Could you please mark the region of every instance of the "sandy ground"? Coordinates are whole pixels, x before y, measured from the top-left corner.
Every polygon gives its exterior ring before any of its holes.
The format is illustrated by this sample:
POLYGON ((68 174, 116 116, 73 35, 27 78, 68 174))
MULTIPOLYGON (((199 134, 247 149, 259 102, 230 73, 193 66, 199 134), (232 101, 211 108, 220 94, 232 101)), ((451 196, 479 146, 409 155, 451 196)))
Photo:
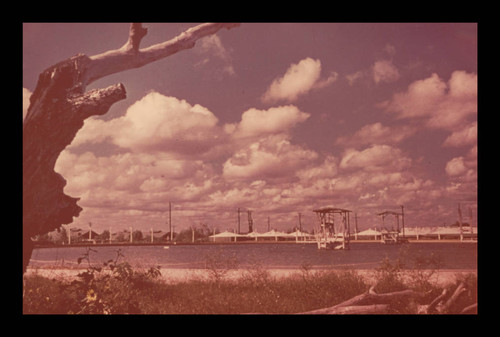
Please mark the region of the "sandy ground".
MULTIPOLYGON (((170 283, 181 282, 196 279, 198 280, 209 279, 213 277, 213 271, 206 269, 187 269, 164 268, 160 269, 162 277, 166 282, 170 283)), ((83 269, 76 269, 28 268, 26 275, 39 275, 50 278, 61 279, 72 279, 83 269)), ((434 271, 431 276, 430 281, 436 283, 436 285, 445 285, 454 282, 459 275, 473 274, 477 274, 477 270, 444 270, 434 271)), ((271 277, 282 278, 296 274, 300 275, 305 271, 298 269, 265 269, 271 277)), ((258 272, 250 269, 231 269, 224 272, 224 278, 237 279, 246 275, 258 272)), ((365 278, 366 282, 370 284, 374 283, 375 270, 355 270, 358 274, 365 278)), ((312 273, 321 271, 317 269, 308 271, 312 273)), ((406 272, 402 274, 410 277, 406 272)))

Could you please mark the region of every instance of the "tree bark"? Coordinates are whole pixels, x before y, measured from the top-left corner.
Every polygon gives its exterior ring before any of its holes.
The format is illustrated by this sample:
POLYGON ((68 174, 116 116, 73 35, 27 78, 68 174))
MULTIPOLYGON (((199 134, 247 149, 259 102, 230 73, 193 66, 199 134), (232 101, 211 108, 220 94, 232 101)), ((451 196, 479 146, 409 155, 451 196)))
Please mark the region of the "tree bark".
POLYGON ((308 314, 308 315, 312 314, 319 315, 333 315, 331 314, 343 315, 350 314, 348 315, 357 314, 385 314, 389 312, 389 304, 374 304, 372 305, 362 305, 340 306, 336 306, 328 308, 320 309, 303 313, 301 314, 308 314))
POLYGON ((375 289, 376 285, 374 285, 366 292, 356 296, 332 307, 314 310, 301 313, 307 315, 319 315, 326 314, 330 315, 335 314, 385 314, 389 313, 391 302, 411 297, 416 298, 428 296, 428 293, 413 291, 415 290, 406 290, 391 292, 392 293, 376 294, 375 289))
POLYGON ((188 48, 192 48, 198 39, 215 33, 223 28, 229 29, 239 25, 232 23, 205 23, 189 29, 175 38, 144 49, 139 48, 141 40, 148 32, 140 23, 133 23, 130 27, 128 40, 122 48, 89 57, 83 54, 79 54, 48 68, 40 74, 36 88, 30 98, 30 104, 23 126, 23 272, 25 272, 31 256, 33 245, 31 238, 36 235, 48 233, 64 224, 69 224, 83 209, 77 204, 78 198, 68 196, 62 191, 67 181, 53 169, 59 155, 72 141, 83 124, 85 119, 91 116, 105 114, 114 103, 127 97, 123 84, 118 84, 102 89, 93 90, 86 92, 86 86, 100 78, 129 69, 140 67, 188 48))

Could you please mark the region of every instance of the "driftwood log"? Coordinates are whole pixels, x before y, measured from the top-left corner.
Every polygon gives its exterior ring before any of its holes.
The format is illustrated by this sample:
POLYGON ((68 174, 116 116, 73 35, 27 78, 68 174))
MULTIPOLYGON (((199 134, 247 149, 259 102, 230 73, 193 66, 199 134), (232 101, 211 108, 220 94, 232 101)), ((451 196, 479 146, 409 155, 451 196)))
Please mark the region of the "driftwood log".
POLYGON ((32 236, 47 233, 73 221, 73 217, 77 217, 82 209, 77 203, 80 198, 70 197, 62 192, 66 182, 62 176, 54 171, 54 166, 59 155, 72 141, 78 131, 83 125, 85 119, 91 116, 105 114, 114 103, 127 97, 123 84, 112 85, 106 88, 86 91, 86 86, 100 78, 129 69, 141 67, 147 64, 193 47, 198 39, 214 34, 222 28, 230 29, 239 25, 234 23, 209 23, 201 24, 189 29, 172 39, 143 49, 138 48, 142 39, 148 32, 139 22, 131 24, 127 42, 120 48, 89 57, 83 54, 79 54, 50 67, 40 74, 36 88, 30 98, 30 104, 23 126, 23 272, 25 272, 33 250, 32 236))
MULTIPOLYGON (((423 299, 429 296, 430 292, 418 292, 411 290, 406 290, 379 294, 375 292, 376 283, 366 292, 334 306, 300 313, 299 314, 371 314, 389 314, 395 312, 392 303, 411 298, 423 299)), ((462 281, 455 289, 451 296, 448 296, 448 292, 446 289, 438 296, 427 305, 419 305, 417 308, 417 314, 473 314, 477 313, 477 302, 462 309, 453 308, 460 296, 466 291, 466 285, 462 281)))

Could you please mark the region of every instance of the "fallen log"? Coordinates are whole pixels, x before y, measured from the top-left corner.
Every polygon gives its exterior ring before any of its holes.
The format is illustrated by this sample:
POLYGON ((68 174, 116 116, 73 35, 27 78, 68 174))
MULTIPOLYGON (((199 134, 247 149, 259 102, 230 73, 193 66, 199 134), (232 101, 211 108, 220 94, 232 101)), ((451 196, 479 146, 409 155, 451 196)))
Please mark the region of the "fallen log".
MULTIPOLYGON (((367 291, 343 302, 331 307, 318 309, 300 313, 298 314, 316 314, 320 315, 325 314, 388 314, 394 311, 393 303, 396 303, 401 300, 411 298, 422 299, 430 295, 430 292, 419 292, 412 290, 405 290, 380 294, 375 292, 376 284, 367 291)), ((417 308, 417 314, 448 314, 452 313, 467 314, 472 314, 477 313, 477 302, 462 309, 453 309, 461 295, 467 291, 467 287, 464 282, 460 282, 451 295, 448 298, 449 292, 446 288, 430 303, 425 305, 419 305, 417 308)))
POLYGON ((303 312, 300 314, 383 314, 390 313, 391 307, 391 303, 408 298, 421 298, 430 294, 427 292, 419 292, 412 290, 406 290, 379 294, 375 292, 376 284, 369 288, 369 290, 362 294, 356 296, 332 307, 303 312))
POLYGON ((477 303, 475 303, 471 305, 464 308, 460 313, 461 314, 477 314, 477 303))
POLYGON ((348 315, 355 314, 384 314, 389 313, 389 304, 375 304, 373 305, 360 305, 333 307, 315 310, 303 313, 301 314, 314 314, 318 315, 329 314, 350 314, 348 315))
POLYGON ((457 302, 461 295, 465 293, 467 290, 466 284, 461 281, 449 298, 447 298, 449 293, 446 289, 438 296, 428 305, 423 305, 419 306, 417 310, 419 314, 435 314, 466 313, 472 313, 477 310, 477 303, 462 309, 457 309, 453 310, 453 307, 457 302))

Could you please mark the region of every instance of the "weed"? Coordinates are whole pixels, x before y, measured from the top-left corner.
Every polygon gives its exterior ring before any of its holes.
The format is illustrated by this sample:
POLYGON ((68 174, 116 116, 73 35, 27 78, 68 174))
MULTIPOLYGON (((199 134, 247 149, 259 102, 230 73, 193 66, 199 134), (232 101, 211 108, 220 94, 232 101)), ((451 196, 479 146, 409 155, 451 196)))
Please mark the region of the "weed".
MULTIPOLYGON (((95 266, 90 263, 90 258, 93 252, 89 250, 80 261, 88 264, 87 269, 78 274, 74 281, 45 278, 37 275, 26 277, 25 294, 23 298, 24 313, 65 314, 201 314, 275 313, 284 314, 302 312, 333 306, 368 290, 369 286, 355 270, 313 270, 309 265, 304 265, 299 272, 285 277, 276 277, 260 265, 253 266, 242 273, 239 279, 224 277, 228 271, 237 266, 237 262, 232 256, 224 257, 218 252, 206 261, 207 271, 211 277, 204 279, 192 279, 174 283, 167 283, 160 278, 161 274, 158 268, 139 270, 120 260, 124 255, 118 250, 116 259, 107 261, 99 266, 95 266)), ((420 286, 411 279, 402 278, 402 271, 408 272, 407 266, 426 268, 436 262, 431 255, 427 260, 402 258, 395 261, 383 260, 376 272, 378 293, 391 292, 420 286)), ((467 284, 468 292, 463 295, 463 301, 474 301, 477 297, 477 280, 474 275, 464 275, 460 280, 467 284)), ((397 303, 391 303, 395 313, 414 313, 418 304, 408 299, 397 303)), ((432 288, 431 298, 441 291, 436 288, 432 288)))
POLYGON ((238 265, 238 261, 235 254, 228 257, 224 256, 220 250, 212 254, 207 254, 205 257, 205 265, 212 279, 217 283, 218 283, 222 280, 229 270, 235 269, 238 265))
POLYGON ((160 276, 159 268, 150 268, 146 272, 135 270, 126 262, 117 262, 124 255, 118 249, 116 259, 106 261, 100 267, 93 266, 90 262, 90 253, 96 250, 88 249, 84 255, 78 259, 78 264, 87 260, 88 268, 77 275, 76 279, 70 282, 58 280, 49 280, 41 278, 28 279, 26 283, 27 292, 23 299, 23 309, 25 313, 40 313, 95 314, 140 313, 141 311, 137 295, 152 285, 151 281, 160 276), (40 294, 40 288, 45 290, 45 302, 36 297, 40 294))

